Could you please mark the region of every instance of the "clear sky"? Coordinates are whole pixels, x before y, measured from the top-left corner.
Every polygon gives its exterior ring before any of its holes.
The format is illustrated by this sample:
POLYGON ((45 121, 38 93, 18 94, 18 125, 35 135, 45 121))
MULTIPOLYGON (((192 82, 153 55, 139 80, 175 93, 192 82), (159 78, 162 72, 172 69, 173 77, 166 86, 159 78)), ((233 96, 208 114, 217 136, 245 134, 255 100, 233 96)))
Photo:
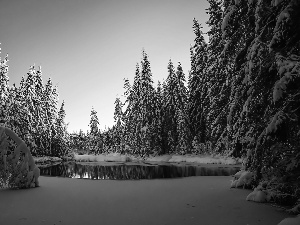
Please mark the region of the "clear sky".
POLYGON ((44 84, 51 77, 54 85, 58 85, 59 97, 59 104, 65 100, 66 120, 69 124, 68 131, 89 130, 88 126, 92 105, 97 112, 101 130, 114 124, 113 115, 115 98, 123 94, 123 78, 128 78, 132 84, 136 63, 140 62, 143 47, 149 57, 155 85, 167 77, 167 65, 170 58, 176 66, 180 60, 187 79, 190 66, 190 55, 189 48, 195 38, 192 27, 194 16, 204 28, 205 33, 208 29, 205 23, 208 19, 206 12, 209 3, 205 0, 0 0, 0 40, 2 51, 1 56, 9 55, 9 69, 10 87, 14 82, 18 87, 22 76, 26 74, 31 65, 42 66, 44 84))

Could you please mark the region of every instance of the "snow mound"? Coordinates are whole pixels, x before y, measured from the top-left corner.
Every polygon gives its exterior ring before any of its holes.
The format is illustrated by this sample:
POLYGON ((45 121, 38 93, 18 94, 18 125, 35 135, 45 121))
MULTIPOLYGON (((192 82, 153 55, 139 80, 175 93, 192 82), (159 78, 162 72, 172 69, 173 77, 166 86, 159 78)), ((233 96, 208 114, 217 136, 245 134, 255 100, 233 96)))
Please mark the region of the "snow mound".
POLYGON ((128 162, 132 161, 131 158, 125 155, 123 155, 116 153, 112 153, 114 154, 110 154, 106 155, 106 156, 104 160, 108 162, 128 162))
POLYGON ((20 138, 11 130, 7 128, 0 126, 0 187, 19 188, 24 188, 39 187, 39 182, 40 170, 36 165, 28 147, 26 145, 24 141, 20 138), (10 137, 16 144, 17 146, 14 151, 8 153, 8 143, 6 135, 10 137))
POLYGON ((238 163, 237 160, 234 159, 229 157, 221 157, 203 156, 195 156, 193 157, 188 157, 186 158, 186 162, 194 163, 209 164, 219 164, 232 165, 236 165, 238 163))
POLYGON ((253 173, 248 171, 244 171, 242 170, 238 172, 234 175, 234 180, 232 181, 231 188, 236 188, 241 187, 250 186, 252 181, 253 181, 253 173))
POLYGON ((52 162, 61 162, 62 160, 61 158, 57 157, 51 157, 45 156, 43 157, 35 157, 34 159, 35 163, 39 163, 52 162))
POLYGON ((267 202, 268 200, 268 195, 263 191, 258 188, 255 188, 254 191, 249 194, 246 198, 247 201, 262 202, 267 202))
POLYGON ((76 155, 75 153, 74 159, 75 161, 82 162, 118 162, 128 162, 132 161, 130 157, 116 153, 111 153, 113 154, 103 155, 76 155))
POLYGON ((146 161, 157 162, 169 162, 169 160, 173 157, 170 155, 162 155, 160 156, 156 156, 147 158, 146 161))
POLYGON ((290 218, 286 218, 279 223, 278 225, 299 225, 300 223, 300 215, 296 216, 298 217, 290 218))
POLYGON ((200 156, 182 155, 163 155, 161 156, 150 157, 145 160, 147 161, 166 162, 178 163, 183 162, 191 163, 208 164, 220 164, 231 165, 235 165, 239 163, 236 159, 228 157, 222 157, 204 156, 200 156))

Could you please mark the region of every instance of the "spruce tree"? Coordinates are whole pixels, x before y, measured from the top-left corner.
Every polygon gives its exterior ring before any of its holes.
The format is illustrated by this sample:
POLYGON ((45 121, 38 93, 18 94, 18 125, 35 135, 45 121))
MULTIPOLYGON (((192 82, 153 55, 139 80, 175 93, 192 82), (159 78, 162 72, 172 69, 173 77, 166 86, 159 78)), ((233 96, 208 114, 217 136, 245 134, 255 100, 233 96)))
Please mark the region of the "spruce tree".
POLYGON ((97 115, 97 111, 92 107, 92 108, 90 116, 90 121, 89 125, 90 127, 90 131, 88 135, 89 139, 89 144, 90 152, 95 154, 98 153, 99 149, 99 144, 100 134, 98 126, 99 125, 99 121, 97 115))
POLYGON ((164 102, 163 106, 164 114, 164 131, 167 135, 168 144, 168 148, 167 152, 175 152, 178 140, 177 125, 176 111, 177 107, 176 102, 177 104, 177 95, 178 87, 177 89, 178 84, 176 76, 175 69, 171 60, 169 60, 168 67, 168 75, 166 81, 166 87, 164 91, 165 96, 164 97, 164 102))
POLYGON ((69 153, 70 149, 69 150, 70 145, 69 140, 70 140, 69 135, 67 131, 67 124, 65 123, 65 119, 66 113, 64 107, 65 104, 63 100, 60 109, 58 112, 58 114, 55 125, 56 131, 53 142, 52 143, 53 147, 52 148, 52 155, 54 156, 58 156, 60 157, 65 156, 69 153))
POLYGON ((140 65, 136 65, 136 70, 133 85, 124 85, 131 88, 124 89, 127 94, 125 103, 126 107, 124 112, 125 140, 126 144, 130 147, 133 154, 138 154, 142 156, 150 154, 151 152, 158 151, 157 145, 160 141, 160 132, 159 103, 156 91, 153 85, 151 69, 147 54, 144 50, 142 53, 142 59, 140 65))
POLYGON ((207 65, 207 45, 204 39, 202 29, 200 25, 195 18, 193 21, 193 28, 195 36, 194 44, 191 48, 191 67, 189 79, 189 99, 188 112, 190 124, 190 129, 192 137, 198 136, 201 142, 206 142, 206 121, 205 108, 208 104, 206 96, 207 92, 207 88, 206 84, 207 78, 205 72, 207 65))
POLYGON ((44 111, 44 115, 45 135, 45 139, 46 139, 45 143, 45 147, 48 153, 48 154, 52 154, 52 148, 53 144, 52 143, 54 139, 54 136, 56 136, 56 124, 58 113, 58 96, 56 91, 54 87, 53 86, 51 78, 49 78, 47 82, 44 86, 42 97, 42 103, 44 111))
MULTIPOLYGON (((0 123, 5 123, 5 117, 8 106, 9 87, 8 66, 7 64, 8 60, 8 56, 7 54, 3 60, 2 60, 0 56, 0 107, 0 123)), ((0 55, 1 53, 1 47, 0 49, 0 55)))
POLYGON ((124 144, 123 132, 124 134, 123 121, 122 103, 120 99, 120 98, 117 97, 115 101, 114 121, 115 122, 114 129, 114 139, 115 151, 118 152, 122 152, 122 154, 125 147, 124 144))

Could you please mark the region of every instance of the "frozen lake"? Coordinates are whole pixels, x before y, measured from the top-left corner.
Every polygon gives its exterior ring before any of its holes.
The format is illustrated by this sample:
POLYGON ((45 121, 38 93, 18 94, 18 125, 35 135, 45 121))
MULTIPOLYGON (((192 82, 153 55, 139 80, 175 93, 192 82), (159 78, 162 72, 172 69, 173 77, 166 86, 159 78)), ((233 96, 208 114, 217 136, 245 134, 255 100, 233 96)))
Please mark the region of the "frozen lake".
POLYGON ((69 162, 48 166, 40 166, 41 176, 48 176, 63 177, 85 179, 98 179, 121 180, 153 179, 174 178, 197 176, 229 176, 234 174, 240 170, 240 166, 235 165, 233 166, 229 165, 211 164, 165 163, 148 162, 142 161, 144 162, 122 162, 118 163, 114 162, 82 163, 69 162))

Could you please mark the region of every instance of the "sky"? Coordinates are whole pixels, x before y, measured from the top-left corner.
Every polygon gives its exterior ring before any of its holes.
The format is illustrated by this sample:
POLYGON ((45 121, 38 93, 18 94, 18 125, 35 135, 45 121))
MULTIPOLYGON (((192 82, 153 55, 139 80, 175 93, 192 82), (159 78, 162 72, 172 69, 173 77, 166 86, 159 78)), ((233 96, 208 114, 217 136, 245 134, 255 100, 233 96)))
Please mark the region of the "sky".
POLYGON ((122 98, 123 92, 124 78, 128 78, 132 85, 135 72, 136 64, 141 62, 143 48, 148 55, 151 67, 153 81, 155 85, 167 77, 167 66, 170 58, 176 67, 180 61, 187 79, 190 68, 190 47, 195 38, 192 27, 195 17, 203 27, 204 32, 208 32, 206 10, 210 4, 205 0, 65 0, 0 0, 0 45, 2 59, 7 53, 9 60, 9 85, 19 85, 22 76, 26 75, 31 65, 41 66, 44 84, 51 77, 53 85, 58 85, 59 97, 59 106, 64 100, 66 115, 65 121, 68 125, 68 132, 83 130, 85 133, 89 128, 90 114, 93 107, 97 112, 101 131, 113 125, 114 103, 117 96, 122 98))

